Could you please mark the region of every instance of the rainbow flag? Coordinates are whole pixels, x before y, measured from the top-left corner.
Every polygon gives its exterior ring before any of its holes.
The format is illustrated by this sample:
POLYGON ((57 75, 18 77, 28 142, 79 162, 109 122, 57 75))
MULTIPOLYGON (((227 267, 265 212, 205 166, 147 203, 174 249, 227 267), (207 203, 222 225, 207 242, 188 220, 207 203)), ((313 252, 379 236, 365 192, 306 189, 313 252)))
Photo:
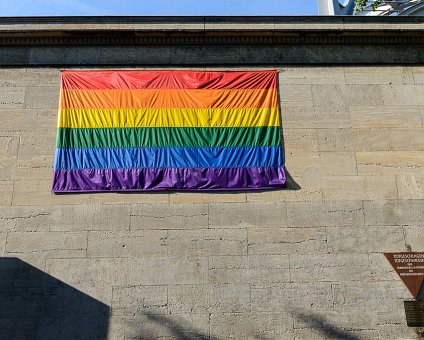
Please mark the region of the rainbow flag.
POLYGON ((62 71, 60 102, 52 192, 129 191, 160 190, 244 190, 278 188, 285 183, 280 135, 280 116, 278 106, 277 71, 233 72, 153 71, 108 71, 62 71))

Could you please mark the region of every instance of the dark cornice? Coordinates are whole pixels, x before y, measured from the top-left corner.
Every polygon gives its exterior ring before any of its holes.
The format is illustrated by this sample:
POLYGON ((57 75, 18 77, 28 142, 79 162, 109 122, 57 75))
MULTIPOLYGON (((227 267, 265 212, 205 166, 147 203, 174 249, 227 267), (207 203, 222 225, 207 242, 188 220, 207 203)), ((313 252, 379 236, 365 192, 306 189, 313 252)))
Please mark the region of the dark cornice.
POLYGON ((316 16, 314 17, 24 17, 16 17, 0 18, 0 46, 32 46, 47 45, 51 46, 106 45, 271 45, 280 44, 298 45, 317 44, 336 44, 393 45, 424 45, 424 17, 335 17, 316 16))

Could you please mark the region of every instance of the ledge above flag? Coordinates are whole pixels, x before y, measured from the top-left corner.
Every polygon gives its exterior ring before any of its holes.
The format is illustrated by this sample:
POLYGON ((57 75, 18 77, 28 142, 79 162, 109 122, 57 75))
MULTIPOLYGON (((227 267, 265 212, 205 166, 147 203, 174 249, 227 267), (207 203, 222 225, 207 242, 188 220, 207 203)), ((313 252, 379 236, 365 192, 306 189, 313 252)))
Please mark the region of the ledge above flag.
POLYGON ((280 116, 278 106, 277 71, 237 72, 157 71, 63 71, 61 78, 61 90, 52 192, 133 191, 160 190, 247 190, 280 188, 285 182, 280 135, 280 116))

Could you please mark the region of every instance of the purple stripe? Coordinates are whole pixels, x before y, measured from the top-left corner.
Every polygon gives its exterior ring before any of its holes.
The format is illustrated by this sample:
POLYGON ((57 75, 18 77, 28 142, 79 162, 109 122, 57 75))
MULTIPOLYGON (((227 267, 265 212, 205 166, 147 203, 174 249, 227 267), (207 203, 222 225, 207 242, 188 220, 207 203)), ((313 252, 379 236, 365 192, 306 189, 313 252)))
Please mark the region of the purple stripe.
POLYGON ((63 192, 136 191, 163 190, 247 190, 281 188, 285 182, 285 176, 283 167, 263 167, 259 168, 163 168, 157 169, 153 168, 135 169, 95 169, 73 170, 60 170, 54 171, 53 187, 52 191, 58 193, 63 192))

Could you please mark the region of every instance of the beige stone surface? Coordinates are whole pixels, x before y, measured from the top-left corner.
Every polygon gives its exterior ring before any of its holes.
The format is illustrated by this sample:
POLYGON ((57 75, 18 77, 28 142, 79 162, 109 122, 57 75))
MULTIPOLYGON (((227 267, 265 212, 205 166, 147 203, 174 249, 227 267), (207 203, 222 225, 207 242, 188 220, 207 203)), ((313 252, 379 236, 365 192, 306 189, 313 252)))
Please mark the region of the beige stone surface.
POLYGON ((328 252, 327 245, 327 236, 324 228, 320 227, 311 228, 307 227, 303 227, 299 228, 248 228, 248 251, 249 255, 284 254, 320 254, 328 252))
POLYGON ((142 257, 163 256, 167 256, 167 231, 155 230, 149 230, 145 231, 89 231, 88 236, 87 257, 108 257, 112 258, 119 257, 142 257))
POLYGON ((354 67, 346 68, 344 73, 345 77, 346 84, 354 84, 352 85, 361 84, 403 84, 403 68, 398 66, 373 66, 371 67, 354 67))
POLYGON ((212 283, 247 283, 256 284, 261 283, 284 282, 290 281, 289 264, 289 258, 285 255, 253 255, 249 256, 223 256, 211 257, 209 260, 209 281, 212 283))
POLYGON ((409 173, 418 174, 422 173, 424 166, 424 151, 381 151, 379 152, 357 152, 356 157, 358 165, 358 174, 365 175, 388 175, 407 174, 409 173))
POLYGON ((247 255, 247 231, 245 227, 240 229, 209 229, 205 230, 201 229, 197 230, 170 230, 168 233, 168 254, 172 256, 207 256, 230 255, 247 255))
POLYGON ((397 187, 400 199, 424 199, 424 174, 401 174, 396 177, 397 187))
POLYGON ((13 182, 11 181, 0 181, 0 206, 10 206, 12 202, 13 190, 13 182))
POLYGON ((398 198, 398 192, 396 182, 396 178, 393 176, 365 176, 365 184, 366 198, 367 200, 382 199, 394 199, 398 198))
POLYGON ((0 232, 0 255, 3 256, 5 252, 6 245, 7 233, 3 232, 0 232))
POLYGON ((30 206, 35 204, 38 205, 58 205, 62 204, 66 205, 71 204, 87 204, 90 200, 90 194, 71 194, 65 195, 57 194, 55 195, 51 193, 52 185, 52 180, 21 180, 14 183, 14 188, 12 204, 15 205, 23 205, 30 206))
POLYGON ((8 234, 6 249, 6 254, 9 256, 15 256, 19 257, 21 254, 26 255, 30 254, 35 257, 40 256, 48 258, 72 258, 87 257, 87 233, 85 232, 74 233, 66 232, 14 232, 8 234))
POLYGON ((167 205, 161 204, 153 205, 144 204, 132 206, 131 215, 131 230, 158 229, 199 229, 208 227, 208 205, 204 204, 183 204, 167 205))
MULTIPOLYGON (((44 55, 34 49, 30 56, 32 62, 54 62, 59 55, 68 61, 112 60, 119 50, 121 58, 141 69, 158 69, 157 65, 149 65, 153 59, 189 65, 185 69, 247 69, 238 64, 233 67, 222 65, 202 67, 192 64, 198 60, 232 63, 249 58, 258 62, 278 63, 272 67, 279 70, 280 101, 287 185, 284 190, 219 193, 170 192, 150 193, 106 193, 55 195, 51 193, 60 69, 49 67, 0 69, 0 256, 22 261, 110 308, 108 340, 149 339, 305 339, 415 339, 415 333, 406 326, 402 302, 411 296, 385 258, 382 252, 423 251, 424 192, 423 71, 422 66, 390 65, 347 66, 281 65, 281 61, 297 57, 289 45, 279 50, 274 46, 233 47, 220 56, 221 47, 191 49, 189 45, 180 47, 147 48, 121 47, 53 50, 44 55)), ((319 57, 317 49, 304 51, 311 60, 319 57)), ((213 22, 210 26, 221 30, 227 23, 213 22)), ((263 64, 248 69, 270 69, 263 64)), ((285 24, 275 22, 282 30, 285 24)), ((322 46, 322 54, 329 50, 322 46)))
POLYGON ((350 115, 353 128, 363 128, 367 129, 376 128, 418 128, 423 126, 420 114, 422 107, 420 106, 406 105, 398 105, 394 104, 389 106, 350 106, 350 115))
POLYGON ((322 179, 323 200, 337 201, 348 200, 348 201, 355 200, 360 200, 365 199, 365 177, 361 176, 327 176, 322 179))

